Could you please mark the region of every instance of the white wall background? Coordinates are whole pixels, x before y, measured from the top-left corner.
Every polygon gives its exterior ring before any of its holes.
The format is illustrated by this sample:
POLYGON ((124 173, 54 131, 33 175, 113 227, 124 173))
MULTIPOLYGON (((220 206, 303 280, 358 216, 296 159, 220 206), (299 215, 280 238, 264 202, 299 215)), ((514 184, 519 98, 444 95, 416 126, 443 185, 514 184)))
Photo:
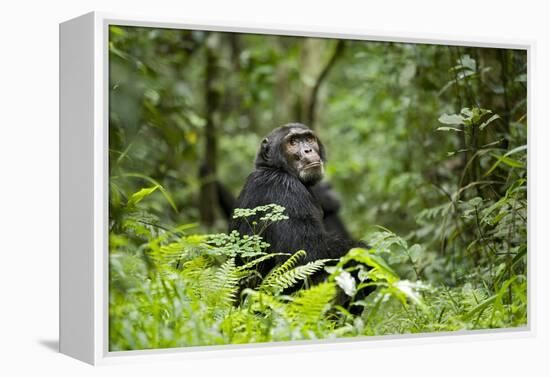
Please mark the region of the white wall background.
POLYGON ((550 263, 547 238, 549 222, 544 214, 549 211, 548 156, 549 146, 547 112, 550 101, 548 94, 550 59, 550 14, 543 1, 515 0, 396 1, 388 0, 367 1, 231 0, 222 1, 200 0, 100 0, 58 1, 4 0, 0 6, 0 47, 3 53, 0 62, 0 376, 39 375, 173 376, 241 375, 324 376, 367 375, 478 376, 541 376, 550 373, 549 289, 550 263), (535 112, 530 120, 531 144, 530 207, 532 214, 530 251, 535 254, 536 286, 535 296, 536 336, 532 338, 495 340, 479 342, 461 339, 454 342, 423 341, 416 345, 363 347, 359 344, 344 351, 300 352, 282 353, 274 348, 273 355, 227 358, 93 368, 57 353, 58 313, 58 23, 92 10, 175 17, 200 20, 252 21, 261 23, 353 28, 386 33, 396 32, 437 33, 447 36, 536 39, 535 66, 531 103, 535 112))

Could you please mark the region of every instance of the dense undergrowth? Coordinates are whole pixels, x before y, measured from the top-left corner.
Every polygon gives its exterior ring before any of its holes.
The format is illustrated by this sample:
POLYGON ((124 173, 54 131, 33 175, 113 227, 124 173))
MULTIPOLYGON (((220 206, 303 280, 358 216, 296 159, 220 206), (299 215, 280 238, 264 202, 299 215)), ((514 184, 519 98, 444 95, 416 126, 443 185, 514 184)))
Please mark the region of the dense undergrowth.
POLYGON ((212 345, 517 327, 527 325, 527 53, 522 50, 292 37, 119 26, 111 26, 109 36, 109 294, 109 338, 111 351, 170 347, 212 345), (340 260, 320 260, 303 266, 300 262, 307 250, 276 250, 289 255, 288 262, 259 277, 257 265, 273 256, 261 238, 261 228, 285 219, 285 211, 274 202, 255 209, 240 209, 233 215, 247 217, 258 211, 264 215, 253 237, 222 233, 228 222, 216 204, 214 181, 222 183, 230 194, 237 195, 250 171, 260 140, 275 127, 295 120, 308 124, 324 142, 328 155, 326 178, 340 198, 339 215, 352 237, 366 242, 372 248, 351 250, 340 260), (310 276, 326 270, 327 280, 317 285, 309 284, 310 276), (366 298, 357 292, 374 289, 366 298), (288 286, 298 290, 286 295, 288 286))
MULTIPOLYGON (((462 283, 452 286, 442 283, 433 284, 426 277, 440 268, 444 258, 427 253, 420 244, 409 245, 406 240, 381 227, 366 237, 372 249, 355 248, 338 261, 318 260, 304 265, 298 264, 306 252, 302 250, 290 255, 286 262, 262 277, 256 271, 258 264, 279 254, 265 252, 269 245, 262 240, 260 230, 257 235, 240 237, 239 233, 223 234, 192 234, 193 224, 169 230, 157 224, 154 216, 138 211, 139 202, 158 189, 158 185, 138 191, 129 198, 120 225, 110 233, 110 350, 121 350, 331 338, 370 335, 400 334, 525 326, 527 317, 526 242, 526 183, 524 177, 511 182, 504 196, 498 200, 484 200, 479 197, 450 202, 419 214, 419 219, 447 218, 450 212, 459 211, 464 222, 473 224, 479 235, 465 248, 479 263, 462 277, 462 283), (326 282, 313 286, 308 285, 308 277, 323 268, 329 273, 326 282), (356 293, 370 286, 376 289, 364 299, 355 300, 356 293), (296 286, 301 287, 293 295, 284 295, 284 289, 296 286), (349 306, 361 307, 361 315, 351 315, 349 306), (351 260, 361 262, 353 267, 343 268, 351 260), (337 296, 347 295, 346 308, 337 296), (352 276, 350 269, 361 269, 352 276)), ((254 224, 258 230, 276 221, 285 221, 284 208, 272 204, 254 209, 236 210, 234 216, 246 217, 263 212, 262 224, 254 224)))

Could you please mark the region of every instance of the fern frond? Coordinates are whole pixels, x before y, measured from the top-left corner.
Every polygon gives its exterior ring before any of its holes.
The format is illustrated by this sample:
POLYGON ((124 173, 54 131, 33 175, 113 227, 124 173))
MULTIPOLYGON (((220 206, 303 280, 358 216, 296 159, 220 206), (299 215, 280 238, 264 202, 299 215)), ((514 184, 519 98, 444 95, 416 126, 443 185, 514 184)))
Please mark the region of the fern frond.
POLYGON ((269 285, 271 281, 280 275, 288 271, 293 268, 298 263, 299 259, 304 258, 308 254, 303 250, 299 250, 288 258, 284 263, 276 267, 269 272, 264 279, 263 283, 269 285))
POLYGON ((270 294, 255 290, 251 289, 246 289, 242 292, 247 298, 244 307, 253 312, 258 311, 262 312, 268 308, 280 315, 284 315, 286 311, 286 303, 284 301, 282 296, 274 296, 270 294))
POLYGON ((308 263, 280 273, 270 275, 264 280, 260 286, 260 290, 265 291, 270 291, 277 294, 285 289, 293 286, 300 282, 305 280, 316 272, 322 269, 325 263, 331 259, 322 259, 314 261, 308 263))
POLYGON ((165 267, 170 265, 174 263, 183 256, 186 251, 186 246, 187 246, 184 242, 178 241, 152 249, 149 253, 152 259, 158 267, 165 267))
POLYGON ((239 286, 239 282, 242 275, 240 273, 235 263, 235 259, 231 258, 224 263, 220 267, 215 273, 211 289, 214 294, 212 298, 218 305, 229 306, 233 303, 236 298, 239 286))
POLYGON ((183 263, 181 269, 181 275, 191 280, 197 280, 199 276, 203 275, 211 268, 213 263, 211 259, 205 256, 200 256, 183 263))
POLYGON ((254 267, 260 263, 266 260, 273 258, 277 256, 290 255, 286 253, 271 253, 262 256, 251 261, 237 268, 242 271, 248 270, 254 267))
POLYGON ((306 323, 317 323, 322 317, 325 312, 329 309, 336 294, 336 288, 333 282, 326 282, 315 286, 307 290, 302 290, 289 306, 288 311, 295 320, 306 323))
POLYGON ((169 267, 175 267, 176 265, 184 260, 188 260, 195 256, 204 253, 198 253, 201 249, 201 243, 204 237, 199 235, 188 236, 182 237, 173 242, 167 243, 163 243, 168 236, 160 237, 148 243, 148 254, 155 263, 156 266, 161 269, 169 267))

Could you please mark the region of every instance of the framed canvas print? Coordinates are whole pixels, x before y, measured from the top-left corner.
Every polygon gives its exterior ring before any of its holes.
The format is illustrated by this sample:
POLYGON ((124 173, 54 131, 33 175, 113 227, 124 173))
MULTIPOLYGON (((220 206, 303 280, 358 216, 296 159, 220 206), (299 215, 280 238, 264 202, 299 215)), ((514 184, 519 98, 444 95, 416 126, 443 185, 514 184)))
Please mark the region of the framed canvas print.
POLYGON ((240 25, 197 25, 189 22, 135 18, 93 13, 60 24, 60 351, 92 364, 170 355, 179 358, 191 351, 234 352, 328 346, 356 346, 372 340, 402 342, 434 335, 488 337, 531 332, 528 235, 528 140, 529 42, 440 40, 400 35, 369 35, 342 30, 296 30, 240 25))

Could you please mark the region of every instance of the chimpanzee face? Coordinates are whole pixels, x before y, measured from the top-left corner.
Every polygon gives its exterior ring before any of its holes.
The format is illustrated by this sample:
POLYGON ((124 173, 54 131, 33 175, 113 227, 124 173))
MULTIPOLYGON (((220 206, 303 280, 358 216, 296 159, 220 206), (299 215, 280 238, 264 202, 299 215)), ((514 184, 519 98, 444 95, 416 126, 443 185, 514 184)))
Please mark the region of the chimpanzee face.
POLYGON ((288 132, 283 138, 282 142, 283 154, 286 160, 287 166, 297 174, 300 181, 307 185, 313 185, 322 179, 324 174, 324 162, 320 150, 321 150, 320 143, 314 133, 310 129, 304 128, 290 128, 288 132))
POLYGON ((262 142, 255 161, 255 167, 260 168, 267 167, 281 169, 295 176, 305 185, 313 185, 322 179, 324 174, 325 151, 322 144, 313 131, 306 126, 300 123, 290 123, 273 130, 262 142))

